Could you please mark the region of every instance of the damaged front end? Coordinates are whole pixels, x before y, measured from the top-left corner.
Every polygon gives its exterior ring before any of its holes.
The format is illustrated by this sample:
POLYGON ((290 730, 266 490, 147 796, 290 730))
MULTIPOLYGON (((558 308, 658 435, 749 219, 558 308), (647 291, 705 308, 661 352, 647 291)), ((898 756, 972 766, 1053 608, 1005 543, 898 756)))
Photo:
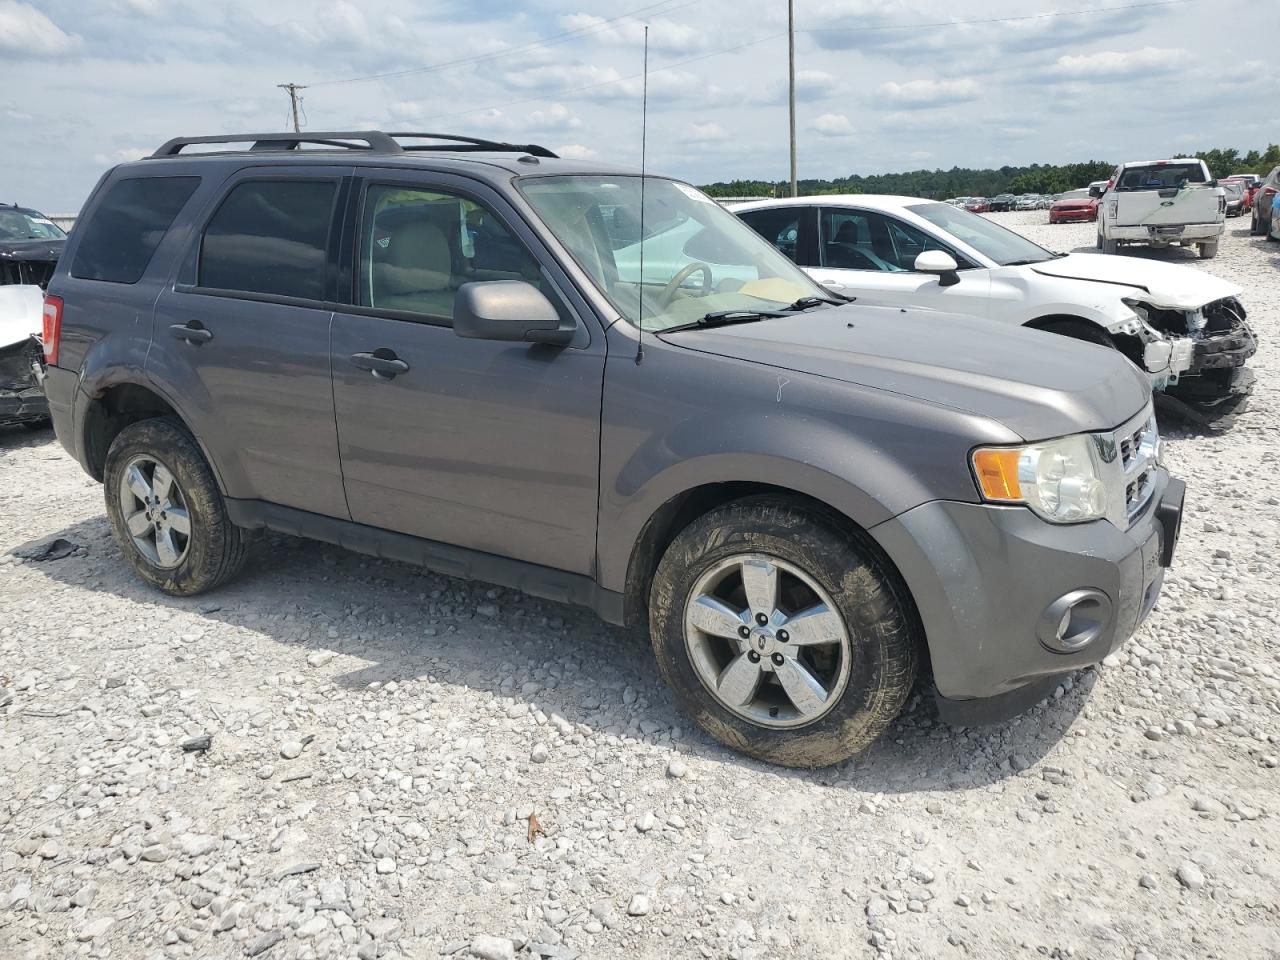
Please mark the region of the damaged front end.
POLYGON ((43 349, 39 338, 30 336, 24 340, 0 347, 0 426, 16 424, 41 425, 49 419, 49 407, 42 387, 43 371, 43 349))
POLYGON ((1243 412, 1243 402, 1253 388, 1254 374, 1243 366, 1257 350, 1256 338, 1247 322, 1246 310, 1235 296, 1228 296, 1194 308, 1163 306, 1136 298, 1125 298, 1123 302, 1133 310, 1136 317, 1117 325, 1111 332, 1119 347, 1150 374, 1153 388, 1163 394, 1162 405, 1206 426, 1227 414, 1243 412))
POLYGON ((49 420, 49 409, 42 385, 44 374, 44 350, 37 333, 42 327, 43 290, 37 285, 0 286, 0 425, 23 424, 39 427, 49 420))

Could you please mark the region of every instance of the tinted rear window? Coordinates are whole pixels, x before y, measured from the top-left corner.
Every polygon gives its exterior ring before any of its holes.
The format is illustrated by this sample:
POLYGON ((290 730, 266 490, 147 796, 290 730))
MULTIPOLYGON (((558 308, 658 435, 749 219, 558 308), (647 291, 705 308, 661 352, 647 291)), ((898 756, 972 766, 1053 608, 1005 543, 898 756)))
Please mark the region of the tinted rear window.
POLYGON ((198 282, 202 287, 315 300, 324 300, 326 248, 337 185, 334 181, 300 181, 268 180, 241 182, 230 192, 206 227, 200 254, 198 282))
POLYGON ((1162 164, 1124 169, 1116 189, 1122 191, 1155 190, 1181 187, 1186 184, 1206 182, 1201 164, 1162 164))
POLYGON ((136 283, 143 274, 161 240, 200 182, 199 177, 157 177, 120 180, 111 186, 89 220, 77 228, 81 235, 71 270, 72 277, 128 284, 136 283))

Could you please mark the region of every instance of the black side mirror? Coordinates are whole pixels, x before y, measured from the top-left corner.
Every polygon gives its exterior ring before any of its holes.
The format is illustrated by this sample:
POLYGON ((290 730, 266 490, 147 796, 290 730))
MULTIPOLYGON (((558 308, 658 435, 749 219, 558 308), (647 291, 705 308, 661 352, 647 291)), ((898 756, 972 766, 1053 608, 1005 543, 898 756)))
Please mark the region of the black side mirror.
POLYGON ((456 335, 463 338, 563 345, 569 344, 574 338, 576 327, 572 321, 565 321, 544 294, 526 281, 505 281, 467 282, 458 289, 453 308, 453 327, 456 335))
POLYGON ((1091 186, 1089 189, 1089 196, 1092 198, 1101 198, 1103 195, 1103 191, 1101 187, 1091 186))

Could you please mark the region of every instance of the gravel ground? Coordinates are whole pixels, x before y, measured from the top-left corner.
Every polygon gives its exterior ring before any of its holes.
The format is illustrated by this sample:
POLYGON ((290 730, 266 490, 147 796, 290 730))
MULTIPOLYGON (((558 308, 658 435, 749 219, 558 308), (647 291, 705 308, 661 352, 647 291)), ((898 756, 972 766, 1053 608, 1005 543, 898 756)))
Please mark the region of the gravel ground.
MULTIPOLYGON (((1280 838, 1275 830, 1280 729, 1280 586, 1273 570, 1280 515, 1274 476, 1280 464, 1280 254, 1233 220, 1217 259, 1201 264, 1179 250, 1160 255, 1241 282, 1261 341, 1253 406, 1220 438, 1167 427, 1167 460, 1191 488, 1181 549, 1160 604, 1137 638, 1101 668, 1076 675, 1048 702, 1003 727, 963 730, 943 726, 920 694, 884 740, 856 762, 814 773, 769 768, 728 752, 685 724, 656 678, 645 640, 579 610, 287 538, 272 539, 236 583, 209 596, 179 601, 146 589, 128 573, 108 532, 100 488, 85 477, 48 432, 0 431, 0 957, 423 957, 744 958, 923 957, 1255 958, 1280 956, 1280 838), (76 545, 66 558, 36 563, 4 552, 54 534, 76 545), (185 751, 201 735, 209 749, 185 751)), ((1093 224, 1048 227, 1038 212, 996 217, 1056 249, 1092 248, 1093 224)))

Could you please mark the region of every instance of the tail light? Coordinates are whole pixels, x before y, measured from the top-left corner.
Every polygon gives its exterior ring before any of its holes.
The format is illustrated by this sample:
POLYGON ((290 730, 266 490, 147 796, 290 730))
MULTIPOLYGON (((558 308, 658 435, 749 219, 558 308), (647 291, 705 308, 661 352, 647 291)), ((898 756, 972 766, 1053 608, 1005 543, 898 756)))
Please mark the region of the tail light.
POLYGON ((60 342, 63 307, 63 298, 52 295, 46 295, 44 299, 42 340, 45 360, 48 365, 57 365, 60 342))

